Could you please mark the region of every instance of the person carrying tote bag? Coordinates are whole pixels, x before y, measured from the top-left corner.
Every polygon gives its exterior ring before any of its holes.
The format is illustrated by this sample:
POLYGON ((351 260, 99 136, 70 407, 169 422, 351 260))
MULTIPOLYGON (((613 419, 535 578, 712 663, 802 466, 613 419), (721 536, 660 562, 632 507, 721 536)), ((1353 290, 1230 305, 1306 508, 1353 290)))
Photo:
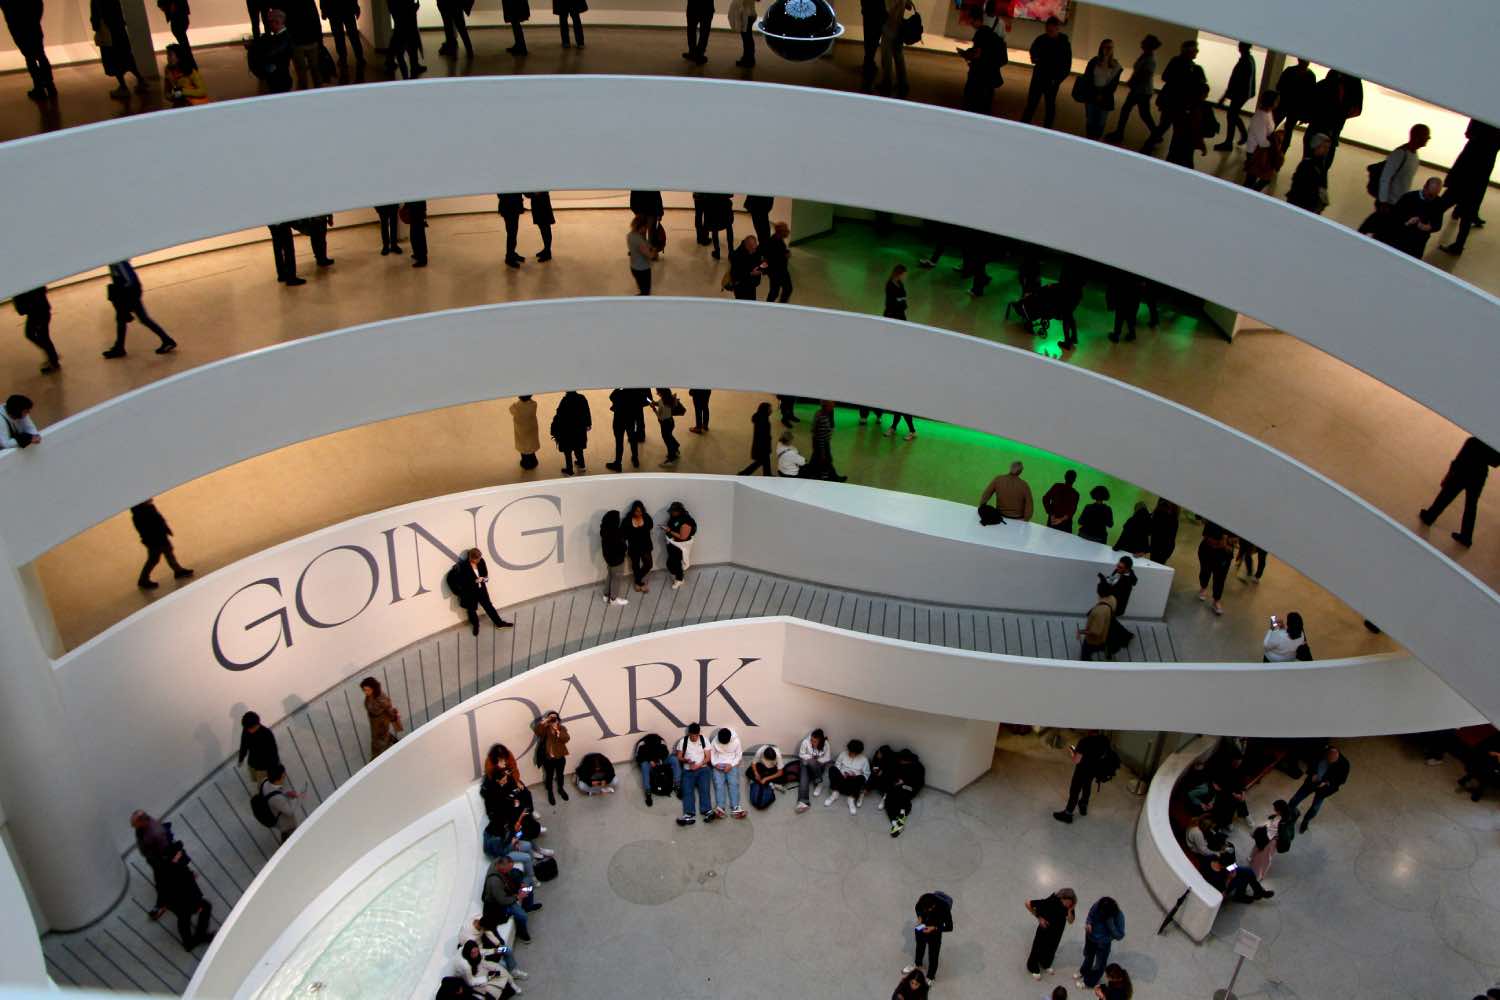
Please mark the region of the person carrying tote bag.
POLYGON ((731 29, 739 33, 741 37, 743 50, 742 57, 735 64, 741 68, 753 68, 756 62, 753 29, 757 16, 754 0, 730 0, 727 10, 727 18, 731 29))

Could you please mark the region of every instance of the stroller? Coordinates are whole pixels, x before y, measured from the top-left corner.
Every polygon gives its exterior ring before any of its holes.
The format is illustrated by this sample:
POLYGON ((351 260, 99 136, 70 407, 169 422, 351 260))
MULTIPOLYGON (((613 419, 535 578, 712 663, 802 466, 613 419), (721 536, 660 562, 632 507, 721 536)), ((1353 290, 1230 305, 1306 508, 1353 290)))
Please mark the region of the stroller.
POLYGON ((1007 305, 1005 315, 1007 321, 1015 311, 1023 323, 1029 326, 1034 336, 1047 336, 1052 320, 1058 320, 1063 324, 1064 344, 1077 343, 1077 326, 1074 314, 1079 303, 1080 296, 1077 290, 1063 283, 1059 282, 1041 286, 1034 291, 1007 305))

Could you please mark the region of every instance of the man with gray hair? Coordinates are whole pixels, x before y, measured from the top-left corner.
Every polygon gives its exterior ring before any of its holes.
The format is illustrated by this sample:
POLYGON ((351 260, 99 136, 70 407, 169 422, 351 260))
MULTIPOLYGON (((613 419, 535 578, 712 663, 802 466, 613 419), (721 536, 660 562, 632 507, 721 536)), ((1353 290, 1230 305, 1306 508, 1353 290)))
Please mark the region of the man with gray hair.
POLYGON ((989 501, 993 497, 996 501, 991 513, 996 509, 1001 517, 1029 522, 1033 512, 1033 501, 1031 488, 1021 476, 1023 465, 1020 461, 1013 461, 1007 475, 996 476, 988 485, 980 498, 981 520, 984 521, 983 510, 990 506, 989 501))

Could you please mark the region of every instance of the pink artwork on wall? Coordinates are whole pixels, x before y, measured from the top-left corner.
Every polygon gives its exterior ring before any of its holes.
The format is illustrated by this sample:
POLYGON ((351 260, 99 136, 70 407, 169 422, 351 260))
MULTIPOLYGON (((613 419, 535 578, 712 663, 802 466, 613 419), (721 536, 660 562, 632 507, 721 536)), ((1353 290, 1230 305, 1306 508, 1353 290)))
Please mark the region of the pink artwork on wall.
POLYGON ((1011 17, 1040 21, 1044 21, 1051 17, 1055 17, 1064 22, 1068 20, 1069 0, 1012 0, 1008 4, 1003 1, 996 6, 1010 8, 1009 13, 1011 17))

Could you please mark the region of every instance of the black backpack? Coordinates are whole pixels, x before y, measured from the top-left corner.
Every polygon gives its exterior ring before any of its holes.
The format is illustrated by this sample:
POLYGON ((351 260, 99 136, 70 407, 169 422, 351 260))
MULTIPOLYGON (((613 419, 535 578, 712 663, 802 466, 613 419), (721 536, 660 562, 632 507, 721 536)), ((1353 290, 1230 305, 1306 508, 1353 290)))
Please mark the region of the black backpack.
POLYGON ((279 788, 265 794, 259 790, 251 797, 250 804, 253 816, 263 827, 272 828, 278 826, 278 817, 272 810, 269 803, 270 797, 283 794, 279 788))
POLYGON ((921 42, 923 34, 923 23, 920 13, 915 12, 910 16, 903 18, 900 28, 901 43, 908 46, 915 45, 921 42))
POLYGON ((1295 822, 1285 818, 1279 823, 1276 839, 1276 846, 1277 852, 1283 854, 1289 852, 1294 838, 1295 822))
POLYGON ((1094 777, 1097 783, 1101 785, 1112 780, 1120 768, 1121 761, 1113 746, 1108 746, 1100 756, 1096 765, 1094 777))
POLYGON ((664 761, 653 765, 650 770, 650 791, 655 795, 671 795, 673 788, 673 773, 669 764, 664 761))

